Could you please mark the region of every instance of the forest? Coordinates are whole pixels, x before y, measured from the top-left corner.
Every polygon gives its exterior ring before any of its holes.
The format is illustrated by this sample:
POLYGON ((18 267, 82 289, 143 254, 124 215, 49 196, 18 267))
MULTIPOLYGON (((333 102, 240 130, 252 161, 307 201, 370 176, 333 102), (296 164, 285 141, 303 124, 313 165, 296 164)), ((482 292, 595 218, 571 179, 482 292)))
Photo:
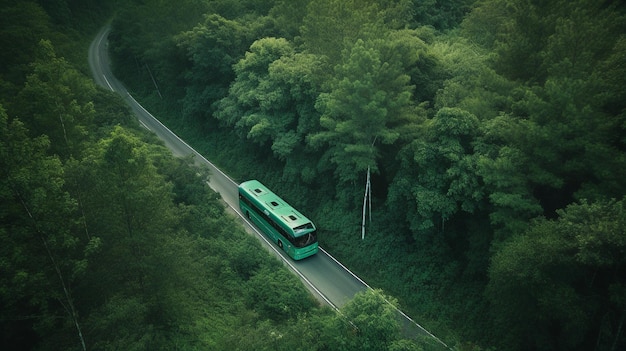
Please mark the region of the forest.
POLYGON ((86 58, 88 43, 113 14, 116 6, 95 1, 18 2, 1 1, 0 12, 2 20, 0 35, 3 49, 0 70, 0 299, 0 348, 4 350, 421 350, 441 350, 430 339, 408 339, 402 335, 392 305, 379 289, 359 294, 338 313, 317 303, 297 278, 266 252, 255 238, 247 234, 205 183, 210 174, 194 165, 193 160, 176 158, 151 134, 140 126, 120 97, 95 85, 88 73, 86 58))
POLYGON ((253 0, 20 1, 0 0, 0 44, 0 88, 0 281, 0 318, 3 349, 134 350, 440 350, 433 340, 405 338, 383 299, 385 295, 455 350, 620 350, 626 348, 626 11, 624 2, 581 0, 253 0), (205 181, 210 174, 193 166, 192 160, 174 158, 156 138, 140 128, 120 98, 94 85, 88 74, 86 50, 97 29, 111 19, 109 46, 115 71, 138 100, 191 145, 237 180, 258 178, 316 221, 322 246, 377 290, 358 295, 338 313, 317 304, 300 282, 271 257, 226 212, 205 181), (371 173, 371 215, 361 240, 363 195, 368 169, 371 173))

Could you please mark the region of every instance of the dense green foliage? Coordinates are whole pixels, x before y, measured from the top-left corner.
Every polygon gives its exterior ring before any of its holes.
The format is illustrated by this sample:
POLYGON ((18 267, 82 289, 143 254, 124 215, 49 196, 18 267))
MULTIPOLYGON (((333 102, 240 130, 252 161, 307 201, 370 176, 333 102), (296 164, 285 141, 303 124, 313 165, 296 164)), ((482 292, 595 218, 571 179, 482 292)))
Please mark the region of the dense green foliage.
MULTIPOLYGON (((411 315, 457 349, 616 350, 626 348, 626 220, 624 216, 626 159, 626 36, 624 4, 607 1, 459 0, 438 1, 342 0, 193 0, 175 2, 143 1, 119 7, 110 43, 118 73, 131 88, 201 150, 240 178, 259 178, 315 219, 323 246, 374 285, 391 292, 411 315), (359 238, 365 171, 373 170, 373 216, 364 241, 359 238)), ((84 75, 85 42, 116 4, 93 1, 0 1, 2 51, 0 55, 0 318, 3 349, 223 349, 412 350, 436 348, 432 343, 403 340, 389 306, 377 290, 355 297, 339 315, 317 306, 298 281, 263 252, 226 214, 204 182, 208 175, 185 160, 174 159, 155 139, 137 127, 120 98, 99 89, 84 75)))
POLYGON ((118 72, 132 78, 125 81, 195 145, 240 178, 257 178, 284 193, 290 202, 306 211, 319 224, 321 244, 371 283, 393 293, 414 317, 460 348, 481 348, 567 350, 616 350, 626 347, 625 277, 623 200, 626 193, 626 71, 626 10, 621 2, 580 0, 572 1, 499 0, 462 1, 312 0, 237 1, 179 1, 179 12, 204 4, 204 17, 153 30, 155 24, 173 20, 167 5, 156 2, 132 7, 114 22, 113 45, 118 72), (373 172, 373 220, 364 241, 360 241, 360 219, 366 169, 373 172), (145 65, 150 66, 163 94, 158 96, 145 65), (157 17, 143 16, 149 8, 157 17))
MULTIPOLYGON (((224 210, 218 195, 207 187, 208 172, 193 165, 193 160, 176 158, 157 140, 138 125, 120 97, 97 87, 83 72, 85 43, 106 19, 98 16, 108 13, 105 3, 64 1, 0 1, 0 42, 16 46, 3 45, 0 88, 0 349, 17 350, 363 350, 389 346, 395 350, 421 350, 417 343, 402 337, 391 306, 379 291, 364 292, 348 304, 342 314, 320 307, 299 280, 262 249, 257 240, 243 231, 239 223, 224 210), (79 43, 68 42, 69 32, 79 43)), ((180 7, 181 14, 191 14, 190 7, 180 7)), ((226 64, 224 74, 231 75, 226 64)))

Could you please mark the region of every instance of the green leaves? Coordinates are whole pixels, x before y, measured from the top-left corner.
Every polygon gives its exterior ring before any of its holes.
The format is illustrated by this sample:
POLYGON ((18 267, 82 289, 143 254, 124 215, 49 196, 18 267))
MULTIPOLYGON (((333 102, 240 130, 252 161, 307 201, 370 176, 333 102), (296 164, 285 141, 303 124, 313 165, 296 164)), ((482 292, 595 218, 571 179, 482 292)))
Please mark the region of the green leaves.
POLYGON ((243 24, 234 20, 229 20, 218 15, 214 14, 205 16, 204 22, 197 25, 191 30, 178 34, 174 39, 178 48, 184 52, 191 67, 183 72, 185 81, 185 91, 183 105, 185 117, 206 120, 210 117, 211 105, 226 95, 228 90, 228 86, 234 77, 233 65, 241 58, 252 39, 248 38, 252 35, 243 24))
POLYGON ((416 236, 426 232, 444 231, 445 222, 455 216, 459 210, 472 213, 482 206, 485 190, 478 173, 478 156, 474 154, 475 139, 479 136, 478 119, 470 113, 457 108, 443 108, 424 126, 422 139, 414 141, 406 147, 401 155, 404 163, 402 171, 397 176, 393 186, 404 188, 409 187, 411 196, 409 201, 413 205, 407 212, 407 219, 415 231, 416 236))
MULTIPOLYGON (((27 66, 32 60, 36 50, 36 43, 43 39, 47 39, 51 36, 50 29, 50 24, 47 15, 39 5, 35 2, 10 3, 6 1, 1 5, 0 12, 0 16, 4 19, 2 23, 2 35, 0 35, 0 46, 9 49, 3 50, 0 54, 0 61, 4 63, 0 69, 1 77, 14 84, 19 85, 23 83, 24 77, 29 70, 27 66)), ((1 103, 6 104, 4 86, 2 91, 3 95, 1 103)), ((6 93, 14 93, 14 91, 6 91, 6 93)))
POLYGON ((302 285, 294 283, 297 281, 295 277, 285 270, 275 270, 270 267, 266 267, 258 272, 247 282, 246 304, 252 310, 256 311, 261 319, 269 319, 279 322, 283 322, 308 312, 316 304, 307 290, 302 285))
MULTIPOLYGON (((532 193, 532 189, 528 179, 528 169, 524 168, 528 161, 521 151, 513 147, 505 146, 500 148, 494 156, 483 155, 479 157, 477 171, 489 189, 489 201, 493 206, 489 215, 493 228, 497 235, 495 240, 501 240, 514 233, 518 233, 526 229, 528 220, 542 213, 542 208, 538 201, 532 193)), ((517 124, 510 125, 510 120, 504 116, 495 120, 493 126, 500 123, 506 123, 500 127, 509 126, 517 129, 517 124)))
POLYGON ((574 238, 577 248, 576 260, 584 265, 606 269, 618 267, 624 264, 624 255, 626 248, 626 211, 624 207, 626 200, 619 201, 613 200, 589 203, 585 202, 570 206, 565 210, 559 212, 561 221, 565 222, 570 236, 574 238))
POLYGON ((341 314, 336 317, 335 326, 340 333, 336 335, 330 348, 332 350, 352 351, 361 350, 422 350, 413 340, 401 339, 400 326, 396 310, 394 306, 398 303, 393 299, 384 295, 381 290, 367 290, 358 294, 341 309, 341 314))
POLYGON ((245 57, 234 66, 237 78, 231 87, 229 96, 218 102, 216 117, 229 125, 234 125, 238 131, 248 139, 262 145, 270 145, 275 155, 281 159, 289 158, 294 151, 302 148, 304 136, 317 126, 317 114, 313 107, 314 98, 318 93, 320 81, 318 77, 321 73, 322 66, 319 58, 309 54, 296 53, 291 43, 281 38, 266 38, 253 43, 245 57))
POLYGON ((95 110, 91 99, 95 94, 95 88, 92 82, 88 80, 77 71, 63 58, 57 58, 51 43, 47 41, 41 41, 38 47, 39 57, 32 65, 33 73, 28 76, 24 87, 19 93, 15 101, 15 113, 22 116, 34 135, 46 134, 50 139, 52 152, 57 154, 64 160, 71 155, 76 156, 80 153, 82 144, 88 137, 88 127, 93 121, 95 110))
POLYGON ((53 321, 61 316, 64 325, 61 329, 66 333, 78 334, 79 338, 74 337, 69 341, 65 341, 65 345, 84 345, 80 327, 81 321, 75 308, 73 286, 84 274, 87 263, 83 252, 84 240, 76 236, 75 202, 63 188, 64 181, 62 165, 57 156, 47 156, 48 140, 45 136, 32 139, 27 135, 28 131, 18 119, 10 120, 0 105, 0 164, 1 168, 0 195, 4 208, 0 213, 0 248, 2 285, 8 287, 0 290, 0 300, 5 307, 2 311, 3 328, 10 334, 17 332, 8 322, 17 319, 31 320, 44 335, 54 329, 59 330, 59 324, 53 321), (38 317, 24 316, 32 313, 38 317))
POLYGON ((335 164, 336 174, 342 182, 353 181, 357 179, 360 173, 370 167, 375 173, 378 169, 377 160, 380 156, 375 143, 393 144, 405 134, 411 132, 412 124, 418 117, 411 101, 411 94, 413 87, 409 85, 409 77, 401 71, 401 67, 398 62, 390 63, 381 61, 381 49, 378 42, 369 43, 359 40, 348 50, 344 51, 344 63, 336 66, 336 77, 330 82, 331 92, 319 94, 315 107, 321 112, 320 121, 323 131, 307 136, 307 142, 316 149, 327 144, 326 157, 335 164))
POLYGON ((371 1, 356 1, 322 0, 320 1, 311 1, 307 8, 307 14, 304 18, 301 30, 306 49, 314 54, 327 56, 331 63, 338 62, 343 54, 342 50, 346 44, 350 45, 363 37, 368 28, 376 21, 373 17, 378 13, 375 3, 371 1))
MULTIPOLYGON (((178 25, 186 31, 170 40, 171 17, 153 9, 147 25, 127 19, 122 34, 113 37, 110 45, 123 44, 128 72, 140 71, 144 59, 159 64, 176 97, 168 96, 174 120, 182 110, 184 128, 198 130, 196 143, 217 154, 222 147, 222 158, 242 175, 255 172, 282 185, 320 216, 327 246, 348 260, 355 255, 353 234, 359 223, 353 207, 360 205, 362 175, 369 166, 375 171, 373 178, 374 233, 360 245, 385 264, 363 270, 383 286, 395 288, 414 312, 435 317, 478 348, 513 348, 530 339, 528 348, 562 346, 573 349, 621 347, 623 338, 615 333, 624 319, 622 269, 611 266, 620 253, 620 221, 591 225, 575 220, 611 212, 602 199, 623 196, 625 167, 624 60, 623 9, 621 5, 580 1, 489 0, 476 2, 459 30, 452 28, 470 8, 470 0, 435 1, 229 1, 210 2, 217 13, 209 15, 198 26, 191 22, 178 25), (568 217, 559 211, 577 199, 590 199, 567 224, 542 220, 532 222, 537 216, 568 217), (228 144, 233 130, 243 139, 228 144), (416 27, 415 21, 446 30, 416 27), (511 338, 493 346, 496 335, 511 338), (596 313, 594 306, 616 306, 596 313), (493 255, 492 275, 486 269, 493 255), (489 279, 488 299, 482 294, 489 279), (492 317, 484 312, 493 305, 492 317), (391 254, 395 262, 383 260, 391 254)), ((246 243, 231 251, 222 243, 233 263, 221 262, 214 247, 205 261, 217 264, 209 278, 235 289, 226 282, 244 280, 264 294, 281 279, 256 280, 256 272, 266 272, 256 257, 239 257, 250 247, 246 243)), ((230 336, 221 348, 294 349, 306 347, 286 341, 288 328, 273 320, 239 326, 249 341, 230 336)), ((328 329, 344 330, 345 322, 333 324, 330 317, 317 319, 317 325, 332 325, 315 335, 306 327, 308 340, 338 340, 317 349, 358 349, 362 346, 348 333, 333 333, 328 329)), ((281 309, 276 300, 252 313, 247 303, 237 302, 248 321, 281 309)), ((194 220, 200 209, 185 207, 181 216, 185 231, 204 227, 194 220)), ((190 199, 197 188, 179 185, 173 185, 190 199)), ((222 221, 209 220, 211 233, 221 233, 222 221)), ((411 349, 396 339, 385 348, 411 349)), ((137 91, 143 90, 141 79, 127 78, 137 91)), ((127 154, 139 161, 153 150, 127 154)), ((203 319, 197 330, 208 328, 215 320, 203 319)), ((175 196, 175 204, 183 206, 182 196, 175 196)), ((362 258, 350 260, 356 268, 362 258)))
POLYGON ((622 258, 626 247, 624 199, 590 203, 584 202, 571 205, 559 213, 559 219, 552 221, 539 219, 522 235, 516 236, 506 243, 493 258, 490 270, 490 282, 487 289, 488 297, 493 305, 494 321, 497 330, 507 331, 503 345, 518 345, 519 349, 554 343, 569 349, 583 349, 586 341, 583 336, 589 333, 600 336, 595 342, 607 346, 619 337, 614 331, 623 315, 623 304, 614 299, 613 289, 624 284, 623 274, 613 275, 626 269, 626 261, 622 258), (558 333, 548 333, 548 326, 559 329, 558 333))

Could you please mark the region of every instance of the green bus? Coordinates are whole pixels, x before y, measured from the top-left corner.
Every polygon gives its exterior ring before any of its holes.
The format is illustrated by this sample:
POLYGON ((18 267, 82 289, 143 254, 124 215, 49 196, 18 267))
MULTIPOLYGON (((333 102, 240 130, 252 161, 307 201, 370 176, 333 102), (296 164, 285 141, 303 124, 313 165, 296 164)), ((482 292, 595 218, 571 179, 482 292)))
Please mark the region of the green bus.
POLYGON ((316 228, 311 221, 271 191, 257 180, 250 180, 240 184, 238 188, 239 196, 239 205, 243 214, 250 220, 276 244, 295 260, 299 260, 315 254, 318 250, 316 228))

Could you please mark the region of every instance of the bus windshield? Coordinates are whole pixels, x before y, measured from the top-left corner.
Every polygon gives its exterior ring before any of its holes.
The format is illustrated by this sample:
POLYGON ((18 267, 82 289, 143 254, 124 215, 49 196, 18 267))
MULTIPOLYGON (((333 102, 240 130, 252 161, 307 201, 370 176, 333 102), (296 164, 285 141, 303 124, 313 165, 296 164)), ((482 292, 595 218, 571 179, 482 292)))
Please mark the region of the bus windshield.
POLYGON ((312 231, 312 232, 306 234, 298 237, 295 237, 294 240, 293 244, 297 247, 299 248, 307 246, 312 244, 316 242, 317 240, 316 231, 312 231))

